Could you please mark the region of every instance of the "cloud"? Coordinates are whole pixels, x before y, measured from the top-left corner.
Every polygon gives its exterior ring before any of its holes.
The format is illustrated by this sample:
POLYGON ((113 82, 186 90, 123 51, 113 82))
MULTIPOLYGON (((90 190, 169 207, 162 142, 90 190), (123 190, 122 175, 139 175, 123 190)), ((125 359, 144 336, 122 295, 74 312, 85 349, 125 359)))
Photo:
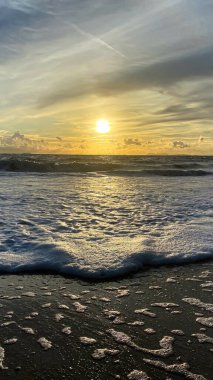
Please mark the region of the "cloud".
POLYGON ((173 148, 179 148, 183 149, 188 147, 190 146, 182 141, 173 141, 172 144, 173 144, 173 148))
MULTIPOLYGON (((172 141, 185 141, 195 150, 195 139, 197 150, 205 152, 212 137, 213 101, 213 33, 212 20, 213 2, 200 0, 185 2, 181 0, 150 1, 144 0, 127 1, 121 0, 89 0, 0 0, 0 85, 1 121, 2 129, 14 131, 20 128, 26 135, 12 137, 12 132, 0 133, 6 139, 1 142, 1 150, 28 151, 41 152, 70 152, 74 149, 80 149, 79 140, 88 138, 85 151, 89 150, 93 142, 92 127, 101 112, 112 122, 111 134, 121 145, 125 152, 153 149, 155 144, 145 142, 167 138, 169 153, 173 148, 172 141), (43 134, 45 137, 45 147, 41 147, 43 134), (198 141, 200 135, 205 136, 204 142, 198 141)), ((181 148, 176 146, 177 153, 182 153, 181 148)), ((86 145, 81 142, 81 149, 86 145)))
POLYGON ((156 114, 170 115, 171 114, 180 114, 184 113, 184 114, 192 110, 189 108, 186 107, 188 106, 181 104, 172 104, 161 110, 156 112, 156 114))
MULTIPOLYGON (((9 62, 13 62, 20 57, 23 57, 24 51, 30 40, 32 37, 31 43, 31 47, 34 42, 35 44, 36 35, 40 36, 39 35, 42 26, 47 20, 50 16, 41 11, 43 9, 36 6, 35 1, 14 1, 6 0, 4 1, 0 0, 0 31, 1 35, 0 46, 1 53, 0 58, 0 64, 8 64, 9 62)), ((29 55, 29 49, 28 51, 28 57, 29 55)), ((25 73, 27 72, 25 68, 25 73)))
POLYGON ((11 135, 3 135, 0 139, 0 150, 4 150, 6 149, 12 151, 18 151, 16 152, 23 151, 30 151, 28 152, 34 151, 38 151, 44 148, 45 144, 44 140, 40 139, 31 139, 18 131, 11 135))
POLYGON ((167 87, 183 81, 191 81, 197 79, 201 79, 213 77, 213 46, 207 50, 199 51, 195 53, 161 61, 149 65, 131 66, 126 69, 122 68, 118 71, 113 73, 102 75, 96 78, 90 78, 87 82, 65 85, 60 87, 48 95, 40 99, 38 106, 39 108, 50 106, 62 102, 86 96, 95 95, 108 97, 121 94, 132 91, 137 91, 149 88, 165 88, 167 87))
POLYGON ((135 138, 125 138, 124 140, 124 144, 128 146, 141 146, 142 144, 137 138, 133 139, 135 138))
POLYGON ((14 135, 6 136, 2 137, 1 140, 1 145, 10 145, 14 144, 19 145, 21 142, 21 144, 25 143, 29 143, 30 141, 30 139, 25 137, 25 136, 18 131, 13 134, 14 135))

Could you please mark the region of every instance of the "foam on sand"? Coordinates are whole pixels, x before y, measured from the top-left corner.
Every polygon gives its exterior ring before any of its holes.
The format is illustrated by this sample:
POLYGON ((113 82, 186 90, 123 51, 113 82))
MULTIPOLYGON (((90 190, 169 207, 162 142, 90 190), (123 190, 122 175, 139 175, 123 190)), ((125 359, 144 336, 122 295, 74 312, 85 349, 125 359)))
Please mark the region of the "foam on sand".
POLYGON ((44 350, 47 350, 51 348, 52 346, 52 342, 44 337, 40 337, 42 338, 39 338, 37 342, 39 343, 44 350))
POLYGON ((15 338, 11 338, 4 341, 4 344, 9 344, 7 345, 14 344, 18 341, 18 339, 14 337, 15 338))
POLYGON ((157 315, 149 310, 150 309, 145 308, 143 309, 137 309, 134 311, 136 315, 137 314, 143 314, 144 316, 148 316, 152 318, 155 318, 156 316, 157 315))
POLYGON ((152 328, 148 328, 144 329, 144 332, 147 334, 151 335, 156 333, 156 331, 152 328))
POLYGON ((100 348, 102 349, 96 349, 93 353, 92 355, 93 359, 99 360, 104 358, 107 356, 105 355, 113 356, 118 354, 119 352, 119 350, 110 349, 104 348, 100 348))
MULTIPOLYGON (((212 323, 210 302, 211 294, 203 292, 200 282, 188 282, 187 276, 198 278, 203 269, 211 267, 210 263, 204 263, 200 266, 192 265, 187 267, 163 268, 160 272, 156 269, 114 282, 86 282, 59 276, 42 275, 24 276, 13 276, 14 286, 8 286, 11 276, 1 276, 1 325, 2 345, 5 350, 6 360, 4 364, 8 366, 10 371, 15 371, 14 364, 26 363, 26 368, 34 368, 42 373, 45 366, 49 365, 50 376, 60 378, 62 374, 67 377, 82 377, 83 368, 75 368, 76 361, 91 365, 91 377, 97 376, 97 367, 91 360, 103 360, 102 375, 107 378, 108 367, 113 368, 112 376, 116 378, 126 377, 131 374, 132 378, 140 379, 144 370, 152 379, 164 371, 172 373, 174 378, 176 374, 189 379, 200 379, 199 374, 211 378, 211 373, 207 364, 211 361, 212 347, 211 329, 212 323), (24 284, 25 292, 31 290, 37 293, 37 298, 22 297, 21 301, 6 298, 13 293, 17 283, 24 284), (46 303, 43 293, 46 289, 39 290, 42 283, 47 284, 52 294, 46 303), (177 280, 176 284, 164 282, 172 272, 177 280), (117 297, 120 291, 130 291, 130 296, 117 297), (153 360, 149 363, 137 365, 144 357, 153 360), (19 363, 14 363, 12 353, 18 352, 19 363), (182 314, 177 316, 170 313, 176 309, 181 309, 182 314), (47 364, 39 360, 46 357, 51 360, 47 364), (68 295, 81 295, 80 301, 68 295), (161 283, 161 289, 149 289, 161 283), (40 347, 46 350, 55 347, 46 354, 40 347), (111 299, 110 303, 100 300, 106 298, 111 299), (191 369, 182 364, 190 362, 191 369), (149 368, 150 363, 160 370, 149 368), (27 313, 30 321, 23 321, 27 313), (63 367, 65 359, 69 366, 63 367), (135 315, 135 309, 141 311, 135 315), (155 310, 156 316, 151 316, 155 310), (139 293, 143 289, 143 296, 139 293), (183 345, 186 349, 182 350, 183 345)), ((162 373, 162 378, 169 378, 166 373, 162 373)), ((21 366, 20 371, 24 371, 25 366, 21 366)))
POLYGON ((132 372, 127 375, 127 378, 130 380, 150 380, 150 376, 149 378, 148 375, 143 371, 133 370, 132 372))
POLYGON ((208 336, 204 334, 198 333, 194 334, 192 334, 193 337, 197 337, 197 338, 200 344, 201 343, 208 343, 213 344, 213 338, 208 336))
POLYGON ((213 304, 211 304, 205 303, 198 299, 194 298, 183 298, 183 301, 195 306, 200 307, 198 308, 204 309, 213 313, 213 304))
POLYGON ((3 366, 3 362, 5 357, 5 352, 4 347, 3 349, 0 345, 0 369, 7 369, 7 368, 3 366))
POLYGON ((107 332, 113 337, 115 341, 121 344, 126 345, 137 350, 138 351, 140 351, 151 354, 151 355, 163 357, 167 357, 173 354, 173 346, 174 338, 169 336, 165 336, 160 340, 159 344, 161 348, 159 349, 150 349, 139 346, 133 342, 131 337, 124 333, 113 329, 109 329, 107 332))
POLYGON ((158 368, 164 369, 165 371, 170 372, 175 374, 179 374, 183 376, 188 379, 195 380, 207 380, 204 376, 197 374, 195 374, 189 371, 189 367, 188 363, 177 364, 167 365, 163 362, 161 361, 157 361, 149 359, 143 359, 144 362, 150 365, 154 366, 158 368))
POLYGON ((60 309, 69 310, 69 306, 68 306, 64 304, 59 304, 58 307, 60 309))
POLYGON ((84 313, 87 309, 87 306, 83 305, 79 302, 74 302, 73 305, 74 306, 76 311, 80 313, 84 313))
POLYGON ((184 336, 185 334, 182 330, 176 329, 172 330, 171 329, 171 333, 176 334, 174 335, 184 336))
POLYGON ((81 343, 82 343, 82 344, 87 346, 88 345, 93 345, 97 343, 97 340, 96 339, 83 336, 79 338, 81 343))
POLYGON ((109 319, 111 319, 112 320, 121 315, 121 314, 122 313, 117 310, 110 310, 106 309, 105 308, 104 313, 108 318, 109 319))
POLYGON ((27 293, 22 293, 22 296, 31 297, 35 297, 36 295, 36 293, 32 292, 25 292, 27 293))
POLYGON ((196 322, 197 322, 205 326, 209 327, 213 327, 213 317, 207 317, 209 318, 205 317, 198 317, 197 319, 196 317, 196 322))
POLYGON ((151 306, 159 307, 164 308, 179 307, 179 305, 175 303, 163 302, 165 303, 161 302, 163 303, 152 303, 151 306))
POLYGON ((64 319, 64 316, 62 314, 58 313, 56 315, 55 313, 55 318, 56 322, 58 322, 63 319, 64 319))
POLYGON ((35 331, 30 327, 23 327, 19 326, 21 330, 30 335, 34 335, 35 333, 35 331))
POLYGON ((71 327, 67 326, 63 328, 62 331, 64 334, 69 335, 72 333, 71 327))

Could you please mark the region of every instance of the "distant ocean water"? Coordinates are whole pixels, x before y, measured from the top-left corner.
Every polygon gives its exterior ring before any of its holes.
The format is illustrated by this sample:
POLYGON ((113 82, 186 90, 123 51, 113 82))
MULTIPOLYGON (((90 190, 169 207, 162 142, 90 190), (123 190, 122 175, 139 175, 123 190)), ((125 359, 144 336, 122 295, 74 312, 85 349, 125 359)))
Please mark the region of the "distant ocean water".
POLYGON ((45 155, 0 155, 0 271, 10 273, 36 271, 46 271, 79 276, 87 278, 109 278, 139 270, 147 266, 188 263, 213 258, 213 157, 181 156, 71 156, 45 155))

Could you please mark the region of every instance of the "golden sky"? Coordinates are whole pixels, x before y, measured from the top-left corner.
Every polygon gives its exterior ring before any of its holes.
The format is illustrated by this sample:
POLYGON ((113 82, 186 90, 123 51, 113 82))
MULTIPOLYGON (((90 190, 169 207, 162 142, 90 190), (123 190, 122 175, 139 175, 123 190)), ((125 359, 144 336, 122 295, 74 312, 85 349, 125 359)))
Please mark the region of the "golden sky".
POLYGON ((68 0, 9 0, 0 2, 0 28, 1 32, 0 45, 0 153, 13 152, 83 154, 199 154, 204 155, 213 154, 213 28, 212 24, 213 2, 200 0, 68 0), (96 124, 99 119, 109 120, 111 130, 105 134, 97 133, 96 124))

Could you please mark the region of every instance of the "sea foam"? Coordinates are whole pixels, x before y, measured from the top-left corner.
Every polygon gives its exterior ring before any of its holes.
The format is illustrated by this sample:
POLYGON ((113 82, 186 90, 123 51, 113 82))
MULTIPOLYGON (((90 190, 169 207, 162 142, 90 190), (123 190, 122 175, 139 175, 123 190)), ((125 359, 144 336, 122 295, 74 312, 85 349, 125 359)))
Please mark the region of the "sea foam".
POLYGON ((182 226, 172 226, 166 230, 166 234, 156 238, 116 238, 104 239, 94 242, 83 241, 71 242, 61 242, 37 244, 32 241, 28 243, 28 250, 24 247, 20 252, 12 253, 1 253, 0 258, 0 267, 1 271, 10 273, 43 271, 60 273, 88 278, 102 279, 115 277, 135 272, 148 266, 174 265, 195 262, 213 257, 213 252, 210 238, 210 226, 206 224, 200 230, 199 226, 195 229, 192 223, 191 224, 182 226))
MULTIPOLYGON (((12 173, 0 173, 1 184, 0 195, 1 218, 0 223, 0 271, 9 273, 28 272, 49 272, 96 279, 105 279, 129 274, 147 267, 166 265, 177 265, 213 258, 212 181, 211 175, 201 179, 195 175, 190 181, 183 177, 147 177, 120 175, 85 174, 84 176, 70 175, 12 173)), ((208 160, 182 159, 178 163, 173 159, 163 159, 158 165, 171 166, 180 165, 186 168, 205 166, 208 160)), ((157 161, 146 158, 143 165, 157 167, 157 161)), ((131 158, 128 166, 138 166, 137 158, 131 158)), ((119 160, 119 166, 127 163, 124 158, 119 160)), ((122 292, 117 296, 124 296, 126 292, 122 292)), ((118 159, 112 158, 113 164, 118 159)), ((88 163, 94 162, 89 158, 88 163)), ((108 164, 112 163, 108 157, 108 164)))

